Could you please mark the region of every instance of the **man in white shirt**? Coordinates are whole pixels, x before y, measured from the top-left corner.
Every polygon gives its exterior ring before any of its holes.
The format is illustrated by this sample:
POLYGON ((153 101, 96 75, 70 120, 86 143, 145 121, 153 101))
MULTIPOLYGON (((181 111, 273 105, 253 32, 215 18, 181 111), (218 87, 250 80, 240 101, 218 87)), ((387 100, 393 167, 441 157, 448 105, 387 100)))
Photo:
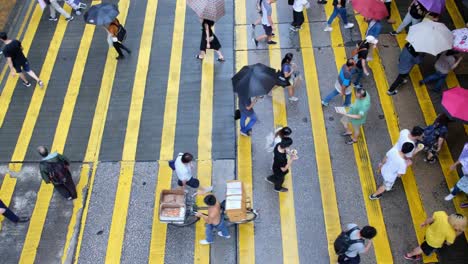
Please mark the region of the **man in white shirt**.
POLYGON ((368 199, 375 200, 380 199, 383 193, 391 190, 396 179, 406 173, 407 164, 405 160, 405 154, 412 152, 414 148, 414 144, 410 142, 405 142, 400 150, 392 147, 386 154, 386 156, 383 161, 379 165, 379 169, 383 178, 383 182, 376 191, 376 192, 370 195, 368 199))
MULTIPOLYGON (((199 188, 200 184, 199 180, 193 177, 192 172, 192 168, 194 167, 193 162, 193 155, 189 153, 179 153, 174 163, 175 167, 175 171, 178 178, 177 184, 183 188, 186 186, 188 186, 196 189, 199 188)), ((204 192, 208 192, 212 190, 212 186, 206 188, 202 188, 204 192)))
POLYGON ((398 150, 401 150, 404 143, 408 142, 413 144, 415 146, 413 150, 405 155, 405 158, 408 162, 410 166, 412 164, 411 163, 410 159, 416 154, 420 151, 422 150, 422 148, 418 148, 417 143, 417 142, 422 140, 423 132, 424 134, 424 129, 418 126, 414 126, 410 133, 409 129, 404 129, 400 131, 400 135, 398 140, 396 144, 392 147, 398 150))
POLYGON ((304 22, 304 17, 303 12, 304 8, 309 8, 310 4, 307 0, 294 0, 294 3, 292 7, 293 9, 293 21, 291 24, 290 30, 292 31, 296 31, 300 30, 302 25, 304 22))

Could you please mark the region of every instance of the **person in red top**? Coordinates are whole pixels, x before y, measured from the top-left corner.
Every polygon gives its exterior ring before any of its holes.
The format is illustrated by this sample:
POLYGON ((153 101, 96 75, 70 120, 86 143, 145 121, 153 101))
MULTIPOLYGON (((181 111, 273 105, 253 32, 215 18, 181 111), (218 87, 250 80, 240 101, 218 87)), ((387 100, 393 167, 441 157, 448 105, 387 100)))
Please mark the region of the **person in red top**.
POLYGON ((6 59, 7 59, 7 63, 10 68, 11 75, 15 76, 17 72, 22 80, 24 85, 27 87, 31 87, 31 84, 26 77, 23 72, 25 72, 37 81, 37 84, 41 87, 43 87, 43 83, 35 73, 30 68, 29 63, 22 50, 21 41, 8 39, 6 32, 0 32, 0 39, 5 45, 3 49, 3 53, 6 59))

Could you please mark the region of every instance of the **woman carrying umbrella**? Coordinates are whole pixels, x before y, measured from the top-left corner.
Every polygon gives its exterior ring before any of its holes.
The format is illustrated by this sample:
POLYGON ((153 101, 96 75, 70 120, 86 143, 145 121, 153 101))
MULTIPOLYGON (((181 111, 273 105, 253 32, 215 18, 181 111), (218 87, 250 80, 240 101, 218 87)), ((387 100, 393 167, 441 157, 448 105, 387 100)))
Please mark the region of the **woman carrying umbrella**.
POLYGON ((200 53, 195 57, 198 59, 203 60, 204 57, 206 53, 206 49, 211 49, 215 50, 218 55, 218 59, 217 60, 221 62, 224 62, 225 60, 220 50, 221 46, 220 42, 219 41, 213 31, 212 28, 214 26, 215 22, 211 20, 206 19, 202 19, 202 33, 200 47, 200 53))
POLYGON ((414 25, 420 22, 425 16, 427 12, 427 9, 421 4, 416 0, 413 0, 411 4, 408 8, 408 11, 404 18, 402 22, 399 26, 396 31, 393 31, 389 33, 394 36, 400 33, 406 26, 411 25, 409 24, 414 25))

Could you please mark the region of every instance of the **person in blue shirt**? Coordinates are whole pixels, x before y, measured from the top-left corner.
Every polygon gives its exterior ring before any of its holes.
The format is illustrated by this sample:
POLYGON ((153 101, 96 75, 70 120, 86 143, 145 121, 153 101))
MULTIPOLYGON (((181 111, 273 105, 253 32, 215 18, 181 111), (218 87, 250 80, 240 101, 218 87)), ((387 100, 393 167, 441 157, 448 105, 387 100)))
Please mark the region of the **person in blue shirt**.
POLYGON ((330 100, 331 100, 338 95, 345 96, 345 100, 342 106, 348 107, 351 103, 351 98, 352 90, 350 85, 351 83, 352 74, 351 72, 355 64, 354 59, 348 59, 346 63, 342 66, 337 79, 335 83, 335 87, 321 102, 323 106, 328 106, 330 100))

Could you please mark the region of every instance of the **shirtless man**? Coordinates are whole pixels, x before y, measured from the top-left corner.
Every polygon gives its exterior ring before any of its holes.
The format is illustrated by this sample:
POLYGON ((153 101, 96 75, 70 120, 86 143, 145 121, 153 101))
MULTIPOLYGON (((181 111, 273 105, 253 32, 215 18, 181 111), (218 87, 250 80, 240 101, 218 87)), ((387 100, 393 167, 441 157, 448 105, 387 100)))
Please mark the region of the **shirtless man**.
POLYGON ((225 224, 224 219, 221 213, 221 208, 219 203, 216 198, 213 194, 209 194, 204 198, 204 202, 208 207, 208 215, 203 214, 199 212, 195 213, 197 217, 203 218, 206 223, 205 228, 206 226, 205 232, 206 236, 206 240, 199 240, 200 244, 204 245, 213 244, 213 230, 215 227, 218 231, 217 234, 222 237, 226 238, 226 239, 230 238, 229 232, 225 224))

